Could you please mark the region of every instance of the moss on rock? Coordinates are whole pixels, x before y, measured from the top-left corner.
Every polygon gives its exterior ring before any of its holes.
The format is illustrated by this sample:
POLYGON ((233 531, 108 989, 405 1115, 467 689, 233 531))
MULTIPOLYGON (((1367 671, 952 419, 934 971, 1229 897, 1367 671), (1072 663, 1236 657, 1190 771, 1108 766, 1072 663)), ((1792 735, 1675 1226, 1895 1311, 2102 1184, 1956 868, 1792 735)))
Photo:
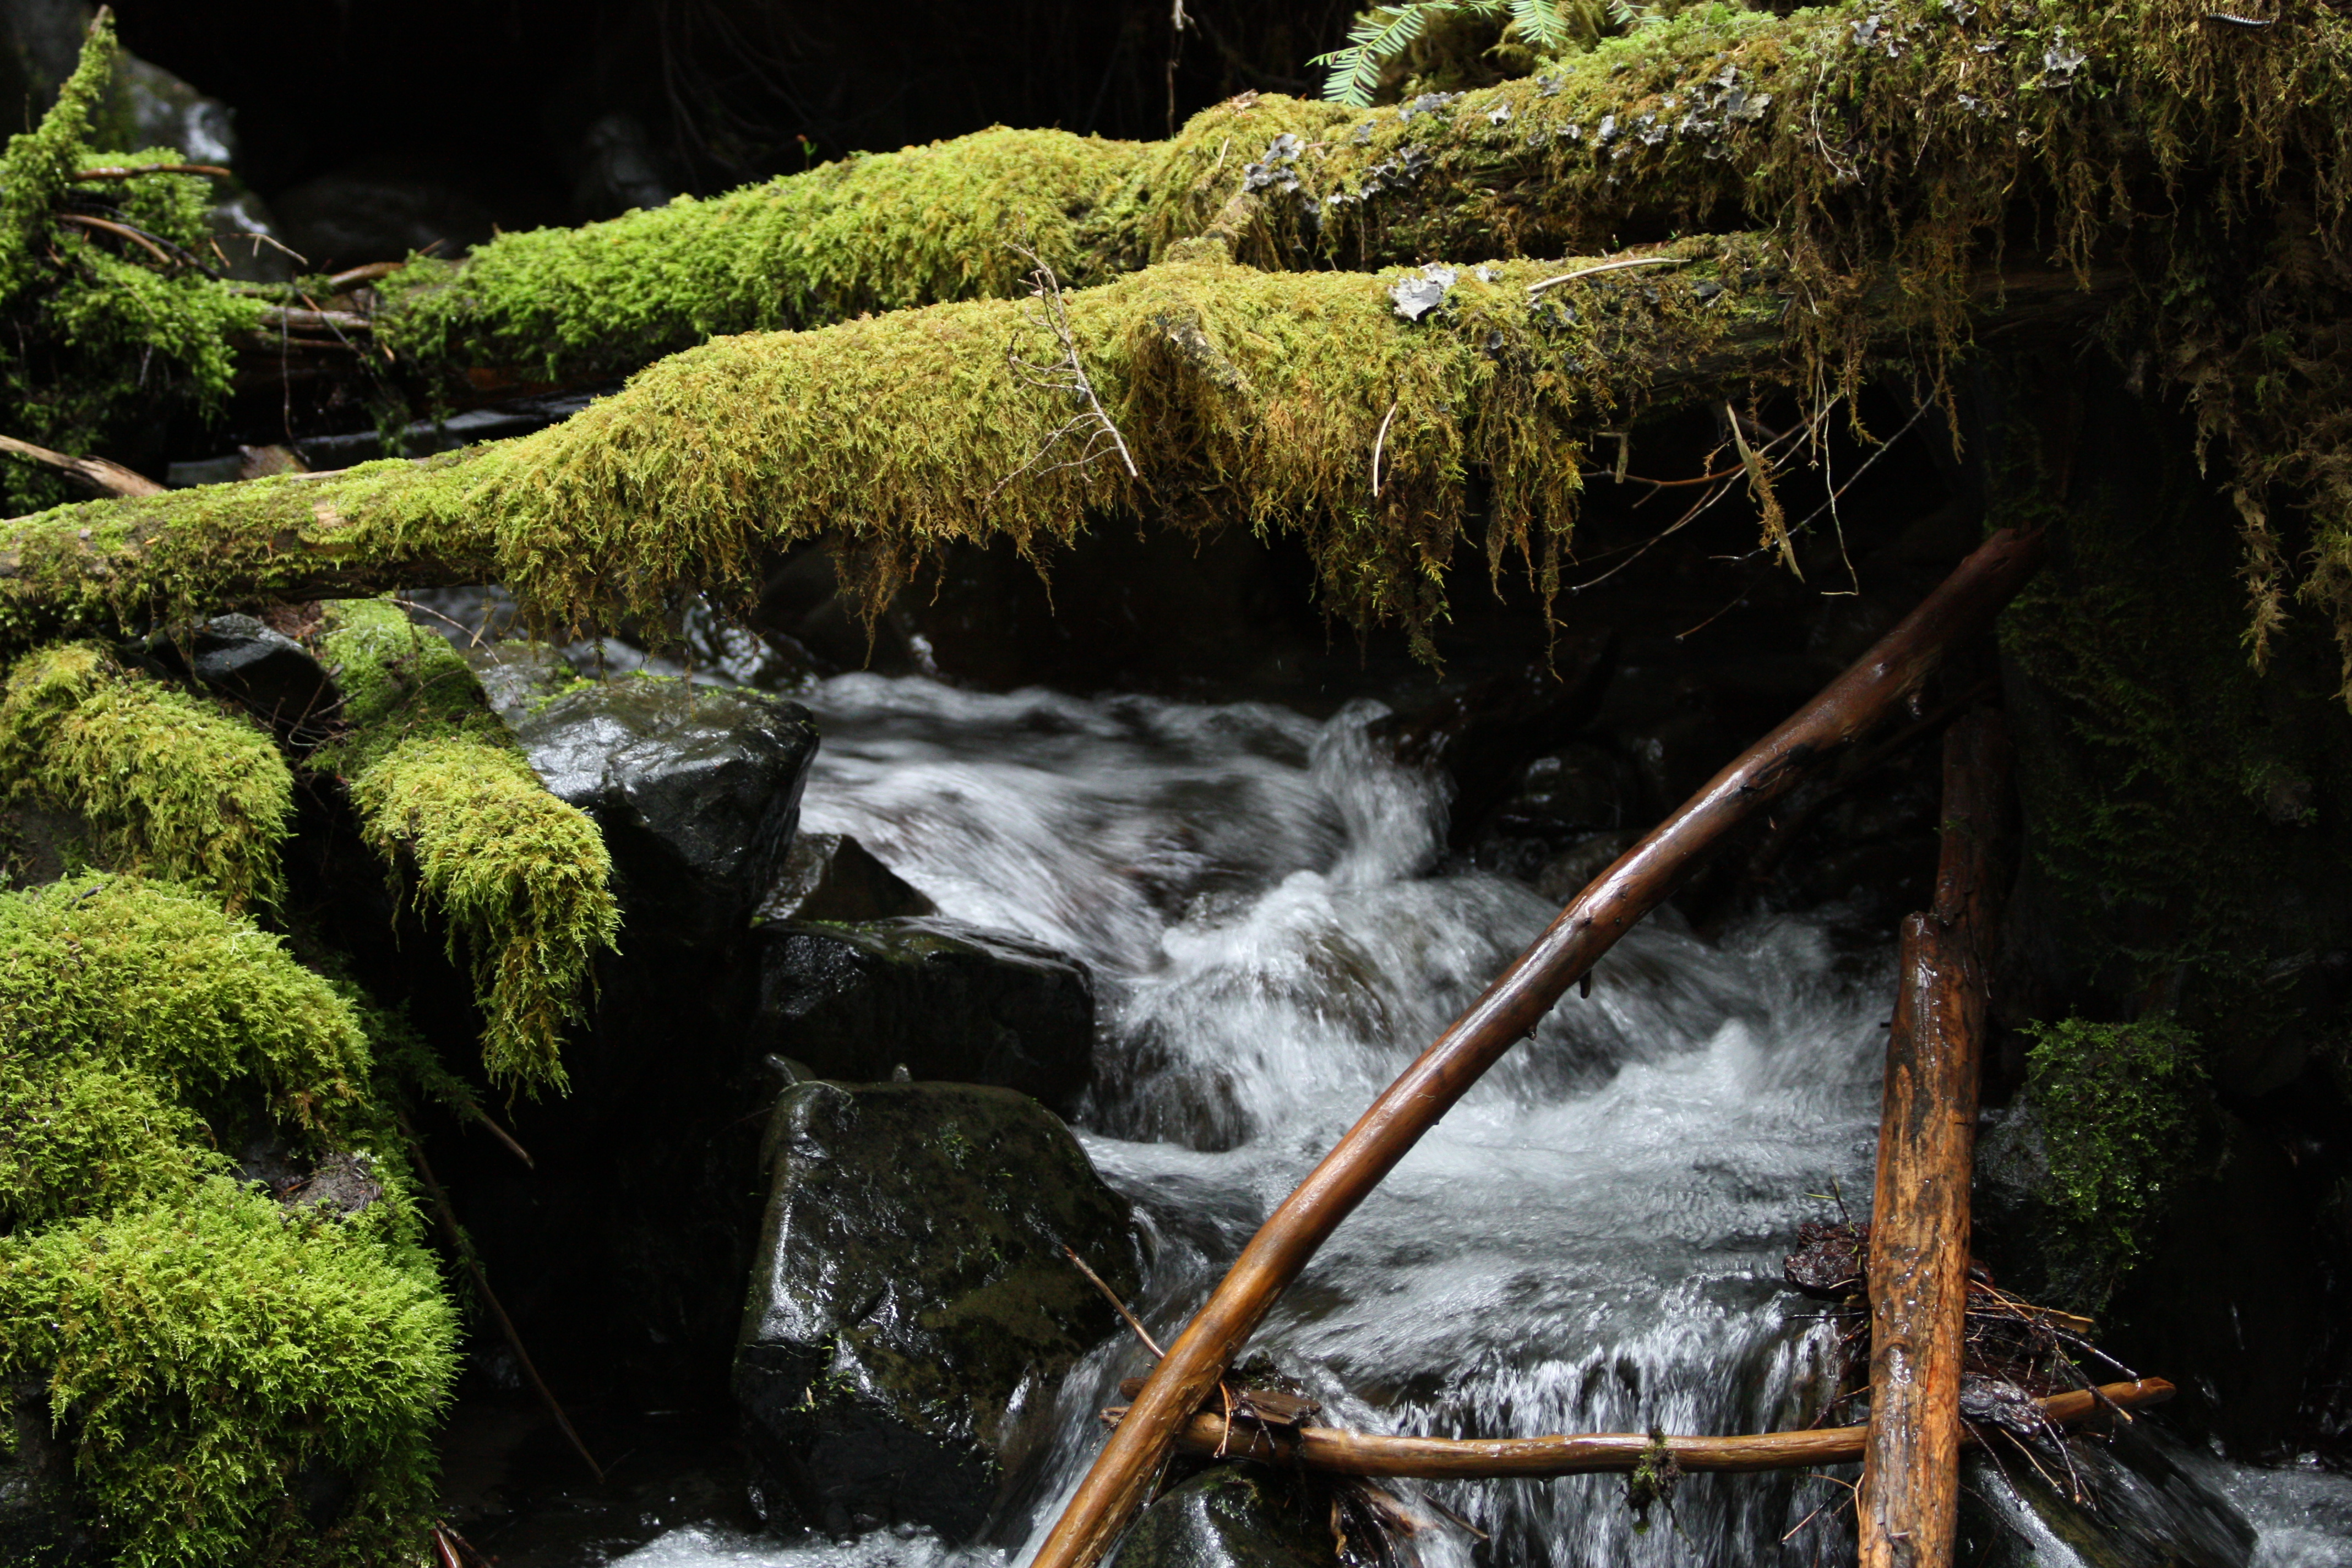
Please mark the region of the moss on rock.
POLYGON ((316 1212, 291 1216, 264 1193, 216 1177, 170 1201, 0 1238, 0 1371, 46 1374, 53 1419, 71 1428, 83 1500, 114 1561, 131 1568, 229 1563, 355 1565, 412 1560, 432 1496, 431 1432, 456 1370, 456 1317, 427 1256, 316 1212))
POLYGON ((276 901, 281 883, 278 852, 292 806, 290 773, 266 731, 173 686, 124 668, 97 644, 78 643, 41 649, 16 661, 0 689, 0 785, 13 798, 78 814, 96 830, 90 852, 114 868, 194 883, 216 891, 232 910, 276 901))
POLYGON ((250 1111, 316 1135, 346 1130, 363 1098, 371 1060, 356 1014, 326 982, 297 963, 281 941, 192 892, 122 877, 88 876, 18 894, 0 894, 0 1037, 13 1052, 85 1058, 152 1079, 236 1134, 250 1111))
POLYGON ((422 632, 390 601, 342 601, 331 607, 321 648, 345 695, 348 733, 312 754, 310 765, 344 777, 369 843, 393 862, 413 865, 424 900, 447 921, 452 956, 466 948, 485 1023, 483 1059, 493 1080, 523 1087, 564 1086, 559 1042, 565 1025, 581 1018, 596 952, 612 947, 620 923, 608 853, 593 820, 549 794, 493 711, 472 671, 446 640, 422 632))
POLYGON ((322 1568, 410 1561, 432 1500, 431 1430, 455 1373, 456 1315, 425 1252, 403 1161, 369 1089, 373 1065, 358 1012, 331 984, 297 963, 280 942, 194 892, 121 877, 83 877, 0 898, 0 1376, 44 1386, 48 1424, 73 1456, 72 1509, 111 1562, 126 1564, 268 1563, 322 1568), (236 1180, 221 1149, 251 1143, 297 1163, 357 1173, 370 1200, 354 1212, 291 1202, 236 1180))
POLYGON ((2155 1016, 2131 1024, 2100 1024, 2076 1018, 2031 1026, 2027 1091, 2042 1123, 2054 1209, 2093 1272, 2110 1278, 2138 1251, 2143 1226, 2185 1165, 2184 1150, 2204 1096, 2206 1079, 2196 1037, 2171 1019, 2155 1016))

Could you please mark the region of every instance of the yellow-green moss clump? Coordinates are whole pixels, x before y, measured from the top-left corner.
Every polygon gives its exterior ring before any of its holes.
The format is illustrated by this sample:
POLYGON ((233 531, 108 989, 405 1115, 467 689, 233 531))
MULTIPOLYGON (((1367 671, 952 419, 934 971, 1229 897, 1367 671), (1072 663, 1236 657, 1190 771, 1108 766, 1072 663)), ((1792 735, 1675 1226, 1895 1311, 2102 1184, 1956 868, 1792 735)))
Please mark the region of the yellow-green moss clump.
MULTIPOLYGON (((0 359, 0 432, 73 453, 131 456, 164 417, 186 406, 216 410, 230 390, 235 335, 257 324, 263 305, 228 291, 206 276, 199 258, 209 254, 206 181, 187 175, 151 174, 120 181, 76 182, 80 168, 181 162, 172 149, 100 156, 89 149, 90 116, 105 92, 116 54, 111 23, 102 18, 93 29, 77 68, 37 129, 12 137, 0 157, 0 321, 9 349, 0 359), (78 218, 130 226, 149 237, 145 244, 78 218)), ((55 474, 8 458, 0 468, 0 497, 14 510, 55 503, 72 492, 55 474)))
POLYGON ((388 600, 353 600, 331 605, 321 650, 343 689, 348 733, 314 754, 310 763, 344 777, 370 843, 394 864, 412 864, 424 899, 447 921, 452 954, 467 949, 485 1023, 484 1062, 494 1081, 528 1087, 564 1085, 559 1046, 563 1027, 583 1016, 596 951, 612 947, 619 921, 608 854, 593 819, 548 794, 488 705, 471 670, 444 639, 420 631, 388 600))
POLYGON ((369 1089, 372 1067, 358 1013, 327 982, 297 964, 279 942, 194 892, 100 875, 0 897, 0 1376, 41 1378, 57 1434, 75 1453, 71 1507, 113 1563, 205 1568, 231 1562, 339 1568, 412 1562, 433 1501, 431 1432, 455 1373, 456 1315, 424 1250, 402 1153, 369 1089), (298 1169, 333 1159, 362 1190, 332 1207, 279 1201, 236 1180, 223 1152, 259 1141, 298 1169))
POLYGON ((1058 132, 996 129, 928 146, 855 157, 699 202, 690 197, 581 228, 507 234, 478 248, 460 266, 421 260, 384 282, 381 333, 414 362, 444 367, 509 366, 556 380, 621 374, 717 334, 823 325, 866 312, 1013 292, 1028 266, 1012 248, 1019 241, 1068 276, 1087 273, 1081 225, 1097 200, 1125 178, 1141 147, 1058 132))
POLYGON ((431 1435, 456 1370, 454 1314, 427 1257, 316 1210, 290 1215, 263 1193, 218 1177, 163 1203, 0 1239, 0 1370, 47 1375, 52 1416, 74 1435, 79 1488, 114 1562, 129 1568, 210 1568, 227 1563, 368 1566, 416 1561, 434 1496, 431 1435))
POLYGON ((91 827, 90 855, 110 868, 194 883, 215 890, 232 910, 276 901, 282 883, 278 854, 292 806, 290 773, 267 732, 161 680, 125 669, 97 644, 75 643, 37 651, 15 662, 0 689, 0 789, 9 797, 77 814, 91 827))

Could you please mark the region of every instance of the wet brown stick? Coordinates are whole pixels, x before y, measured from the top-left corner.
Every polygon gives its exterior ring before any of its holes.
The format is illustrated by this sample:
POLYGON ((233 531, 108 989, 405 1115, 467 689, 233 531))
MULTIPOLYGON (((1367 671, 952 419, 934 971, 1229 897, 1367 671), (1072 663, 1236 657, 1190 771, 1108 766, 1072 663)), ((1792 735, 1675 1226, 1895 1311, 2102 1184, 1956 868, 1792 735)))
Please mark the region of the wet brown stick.
POLYGON ((2007 745, 2000 717, 1988 710, 1965 717, 1946 734, 1943 840, 1934 909, 1905 921, 1898 965, 1900 988, 1889 1037, 1868 1268, 1872 1312, 1871 1414, 1857 1515, 1863 1568, 1948 1568, 1954 1552, 1962 1424, 1959 1407, 1970 1235, 1969 1184, 1987 1000, 1984 980, 1990 924, 1992 847, 2000 822, 2007 745))
POLYGON ((1983 630, 2038 564, 2040 539, 2003 531, 1975 552, 1907 617, 1804 709, 1738 759, 1579 895, 1525 953, 1392 1084, 1265 1224, 1151 1375, 1034 1557, 1032 1568, 1091 1568, 1121 1531, 1178 1435, 1265 1315, 1337 1226, 1496 1060, 1524 1037, 1618 938, 1672 893, 1725 834, 1867 732, 1919 687, 1951 645, 1983 630))
POLYGON ((76 478, 109 495, 131 498, 162 495, 167 488, 106 458, 66 454, 0 435, 0 453, 30 460, 76 478))
POLYGON ((488 1281, 487 1277, 456 1218, 454 1210, 425 1156, 419 1140, 404 1113, 397 1113, 398 1125, 407 1141, 418 1172, 451 1246, 464 1265, 529 1381, 572 1447, 590 1469, 599 1485, 604 1480, 604 1473, 582 1439, 561 1404, 537 1371, 515 1327, 488 1281))
MULTIPOLYGON (((1179 1446, 1190 1453, 1224 1455, 1334 1474, 1394 1479, 1531 1479, 1634 1469, 1653 1446, 1648 1435, 1631 1433, 1589 1434, 1504 1439, 1418 1437, 1367 1434, 1309 1426, 1292 1432, 1244 1425, 1232 1429, 1216 1412, 1197 1413, 1179 1436, 1179 1446)), ((1666 1436, 1664 1442, 1684 1471, 1748 1473, 1854 1462, 1864 1456, 1866 1427, 1851 1426, 1727 1436, 1666 1436)), ((2110 1405, 2125 1410, 2172 1398, 2175 1386, 2161 1378, 2148 1378, 2069 1392, 2041 1400, 2045 1420, 2061 1426, 2082 1421, 2110 1405)))

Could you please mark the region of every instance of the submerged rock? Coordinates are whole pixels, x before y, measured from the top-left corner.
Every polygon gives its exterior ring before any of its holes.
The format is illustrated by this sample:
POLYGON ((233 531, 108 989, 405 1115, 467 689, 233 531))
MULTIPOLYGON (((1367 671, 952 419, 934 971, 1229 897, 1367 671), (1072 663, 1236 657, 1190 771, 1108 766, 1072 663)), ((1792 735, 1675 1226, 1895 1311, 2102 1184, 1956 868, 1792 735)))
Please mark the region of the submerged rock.
POLYGON ((865 1081, 887 1079, 902 1066, 912 1079, 1002 1085, 1056 1106, 1066 1105, 1088 1081, 1093 1044, 1094 996, 1091 978, 1075 960, 1013 936, 938 919, 907 919, 849 924, 819 922, 764 928, 761 933, 761 1048, 808 1063, 819 1076, 865 1081))
POLYGON ((1082 1354, 1121 1327, 1111 1308, 1061 1252, 1067 1245, 1124 1296, 1136 1289, 1139 1265, 1127 1204, 1097 1178, 1076 1142, 1056 1119, 1024 1097, 998 1088, 923 1083, 855 1085, 814 1081, 787 1089, 773 1111, 763 1152, 772 1184, 735 1362, 734 1390, 753 1465, 756 1506, 772 1521, 845 1532, 891 1523, 920 1523, 954 1541, 975 1533, 1025 1458, 1051 1436, 1051 1386, 1082 1354))
POLYGON ((1972 1455, 1963 1465, 1958 1560, 1989 1568, 2243 1568, 2252 1561, 2257 1532, 2233 1507, 2195 1473, 2197 1459, 2139 1422, 2105 1442, 2078 1439, 2066 1445, 2073 1479, 2044 1452, 2029 1464, 2008 1444, 2000 1464, 1972 1455), (2078 1480, 2083 1496, 2079 1502, 2065 1493, 2078 1480))
POLYGON ((1110 1568, 1336 1568, 1339 1560, 1328 1530, 1317 1531, 1294 1479, 1254 1465, 1231 1465, 1211 1469, 1169 1490, 1142 1511, 1111 1562, 1110 1568))
POLYGON ((754 691, 702 689, 679 680, 631 678, 580 686, 549 700, 501 708, 502 713, 550 792, 594 816, 614 859, 630 940, 691 945, 734 940, 776 880, 795 827, 805 770, 819 743, 814 723, 801 705, 754 691))

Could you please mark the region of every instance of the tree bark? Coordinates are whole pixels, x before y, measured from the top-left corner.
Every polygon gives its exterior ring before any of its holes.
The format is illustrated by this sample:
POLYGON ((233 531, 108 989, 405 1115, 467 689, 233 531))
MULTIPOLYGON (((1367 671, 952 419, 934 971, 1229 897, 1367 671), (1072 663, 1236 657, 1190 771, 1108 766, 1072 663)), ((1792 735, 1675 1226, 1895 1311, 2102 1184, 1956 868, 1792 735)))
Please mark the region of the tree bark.
POLYGON ((1999 714, 1987 710, 1963 718, 1946 735, 1943 841, 1933 910, 1909 918, 1903 926, 1898 997, 1889 1038, 1868 1268, 1872 1312, 1871 1412, 1858 1515, 1863 1568, 1948 1568, 1954 1552, 1970 1221, 1969 1193, 1986 1005, 1984 979, 1990 920, 1992 849, 2001 816, 2007 742, 1999 714))
MULTIPOLYGON (((1452 1439, 1378 1435, 1309 1426, 1292 1432, 1227 1421, 1214 1411, 1202 1411, 1181 1430, 1177 1442, 1188 1453, 1245 1458, 1333 1474, 1376 1478, 1444 1479, 1538 1479, 1634 1469, 1654 1446, 1642 1433, 1589 1434, 1511 1439, 1452 1439)), ((1854 1462, 1864 1456, 1866 1426, 1849 1426, 1746 1436, 1664 1437, 1664 1444, 1683 1471, 1748 1473, 1854 1462)), ((2147 1378, 2062 1394, 2041 1400, 2045 1417, 2055 1426, 2081 1422, 2106 1405, 2126 1409, 2166 1402, 2176 1391, 2164 1378, 2147 1378)))
POLYGON ((1623 932, 1669 896, 1722 836, 1863 735, 1923 681, 1951 645, 1983 630, 2039 563, 2041 540, 2004 531, 1984 544, 1901 623, 1807 707, 1737 760, 1578 896, 1534 944, 1392 1084, 1265 1224, 1149 1379, 1034 1560, 1033 1568, 1091 1568, 1120 1531, 1180 1432, 1268 1310, 1332 1232, 1459 1098, 1521 1037, 1623 932))

